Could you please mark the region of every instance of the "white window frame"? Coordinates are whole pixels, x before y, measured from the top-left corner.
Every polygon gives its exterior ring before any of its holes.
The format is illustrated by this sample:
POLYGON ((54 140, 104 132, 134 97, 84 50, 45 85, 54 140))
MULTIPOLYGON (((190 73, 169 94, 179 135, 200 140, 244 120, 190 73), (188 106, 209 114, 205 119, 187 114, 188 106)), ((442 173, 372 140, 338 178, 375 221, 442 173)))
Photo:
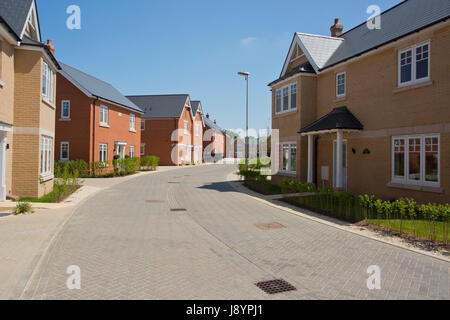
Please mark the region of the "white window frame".
POLYGON ((136 156, 135 153, 135 146, 133 145, 129 147, 129 156, 130 158, 134 158, 136 156))
POLYGON ((341 73, 337 73, 336 76, 335 80, 336 82, 336 96, 337 98, 341 98, 346 96, 346 85, 347 81, 346 76, 346 72, 339 72, 341 73), (343 75, 344 77, 344 92, 340 94, 339 91, 339 77, 343 75))
POLYGON ((50 103, 53 103, 54 80, 54 72, 51 68, 47 62, 43 61, 42 80, 42 91, 41 89, 43 99, 50 103))
POLYGON ((71 105, 70 100, 62 100, 61 103, 61 119, 70 119, 71 115, 71 105), (65 116, 64 113, 64 104, 67 103, 68 103, 68 116, 65 116))
POLYGON ((141 143, 140 150, 140 154, 141 156, 145 155, 145 143, 141 143))
POLYGON ((106 143, 99 143, 99 162, 104 162, 104 163, 108 161, 108 144, 106 143), (104 157, 102 156, 103 154, 104 152, 104 157))
POLYGON ((187 135, 188 133, 188 121, 184 120, 184 134, 187 135))
POLYGON ((298 85, 295 81, 294 83, 290 83, 276 90, 275 99, 275 113, 276 115, 288 113, 297 111, 298 107, 298 93, 299 95, 298 85), (296 88, 296 94, 297 100, 296 107, 292 109, 292 88, 295 84, 296 88), (286 88, 288 89, 288 108, 287 110, 283 110, 284 104, 283 106, 284 101, 284 97, 283 93, 286 88), (278 94, 281 93, 281 98, 280 111, 277 111, 277 94, 278 94))
POLYGON ((52 170, 53 148, 53 138, 51 137, 45 136, 41 136, 41 164, 40 171, 41 177, 45 177, 53 175, 52 174, 52 170))
POLYGON ((136 132, 136 118, 135 114, 130 114, 130 131, 135 132, 136 132))
POLYGON ((398 86, 401 87, 408 86, 420 83, 429 81, 431 78, 430 71, 431 73, 431 43, 430 39, 425 41, 406 48, 399 50, 398 55, 398 86), (424 78, 416 79, 417 76, 416 71, 416 49, 423 46, 428 44, 428 76, 424 78), (412 51, 412 71, 411 80, 407 82, 401 82, 401 55, 408 51, 412 51))
POLYGON ((104 105, 100 105, 100 125, 104 126, 108 126, 109 116, 109 109, 108 107, 104 105), (106 122, 105 120, 106 117, 106 122))
POLYGON ((397 183, 405 185, 412 185, 430 187, 440 187, 441 178, 440 174, 441 166, 441 143, 440 134, 423 134, 421 135, 413 135, 397 136, 393 136, 391 142, 391 179, 392 183, 397 183), (426 153, 425 142, 426 138, 438 138, 438 181, 436 182, 426 181, 425 172, 426 167, 425 166, 426 153), (418 137, 421 141, 420 158, 420 180, 418 181, 409 179, 409 139, 417 139, 418 137), (405 151, 404 178, 399 178, 394 176, 395 170, 395 150, 394 141, 397 139, 404 139, 405 143, 405 151))
POLYGON ((297 173, 297 169, 296 167, 296 170, 291 170, 291 152, 292 146, 295 146, 297 151, 297 161, 296 165, 297 167, 298 160, 298 147, 296 142, 282 142, 284 143, 280 143, 280 155, 281 153, 280 161, 280 167, 279 171, 282 173, 295 174, 297 173), (284 165, 284 150, 283 150, 285 146, 288 146, 288 150, 287 169, 285 170, 283 169, 284 165))
POLYGON ((200 125, 198 124, 196 124, 195 129, 195 133, 196 137, 199 137, 200 133, 200 125))
POLYGON ((60 161, 69 161, 70 159, 70 143, 66 141, 64 141, 60 143, 60 161), (67 145, 67 158, 63 158, 63 146, 66 145, 67 145))
POLYGON ((145 131, 146 127, 146 121, 143 119, 141 119, 141 131, 145 131))

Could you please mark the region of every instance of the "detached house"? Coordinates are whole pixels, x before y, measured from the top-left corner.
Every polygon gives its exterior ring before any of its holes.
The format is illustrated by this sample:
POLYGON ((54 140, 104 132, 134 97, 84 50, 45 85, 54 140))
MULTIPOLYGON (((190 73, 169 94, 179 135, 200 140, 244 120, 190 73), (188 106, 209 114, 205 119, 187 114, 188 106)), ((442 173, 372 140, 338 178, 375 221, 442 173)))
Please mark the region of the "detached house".
POLYGON ((96 162, 106 162, 111 163, 115 154, 121 157, 140 157, 139 149, 141 144, 141 134, 140 134, 142 110, 124 96, 110 84, 65 64, 60 63, 62 68, 58 75, 56 122, 56 161, 83 160, 89 163, 96 162))
POLYGON ((127 96, 131 101, 141 108, 144 112, 142 117, 143 121, 141 129, 141 156, 154 155, 159 157, 161 165, 189 165, 193 163, 193 153, 194 149, 193 136, 194 117, 191 105, 189 94, 173 95, 151 95, 127 96))
POLYGON ((192 111, 194 117, 193 130, 193 161, 195 164, 199 164, 203 163, 203 132, 205 125, 202 107, 200 101, 191 101, 192 111))
POLYGON ((205 122, 205 129, 203 143, 204 154, 204 158, 206 162, 216 161, 224 159, 226 152, 226 135, 224 130, 219 126, 217 124, 216 120, 211 120, 209 114, 207 114, 204 120, 205 122))
POLYGON ((360 193, 369 193, 385 199, 412 197, 421 202, 450 202, 450 194, 450 4, 449 0, 407 0, 381 14, 381 29, 370 29, 365 22, 345 33, 337 18, 331 29, 331 36, 295 33, 279 79, 269 84, 272 90, 272 127, 280 131, 280 171, 274 178, 275 182, 288 178, 360 193))
POLYGON ((53 159, 55 128, 55 102, 56 74, 59 66, 54 57, 54 48, 49 40, 47 45, 42 42, 36 4, 34 0, 0 0, 0 202, 10 196, 31 197, 38 198, 51 191, 53 187, 53 159))

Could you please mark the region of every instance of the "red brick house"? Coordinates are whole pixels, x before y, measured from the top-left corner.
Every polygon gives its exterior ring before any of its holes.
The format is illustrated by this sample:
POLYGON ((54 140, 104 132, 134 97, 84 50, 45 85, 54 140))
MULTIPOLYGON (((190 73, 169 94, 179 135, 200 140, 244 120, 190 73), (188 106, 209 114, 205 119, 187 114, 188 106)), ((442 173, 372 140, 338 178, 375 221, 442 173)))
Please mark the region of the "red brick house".
POLYGON ((193 133, 193 153, 192 157, 195 164, 203 163, 203 133, 205 125, 203 113, 202 106, 200 101, 191 101, 192 111, 194 116, 193 133))
POLYGON ((116 154, 123 158, 127 156, 132 157, 140 157, 140 151, 141 137, 140 133, 142 110, 125 97, 110 84, 60 62, 62 69, 57 76, 56 128, 55 161, 83 160, 89 163, 101 161, 106 162, 111 162, 116 154))
POLYGON ((225 157, 226 151, 226 133, 222 128, 218 126, 216 120, 212 121, 208 113, 204 119, 205 123, 205 127, 203 141, 203 156, 205 162, 215 162, 221 160, 225 157))
POLYGON ((194 149, 193 138, 193 134, 194 116, 192 111, 190 98, 188 94, 175 94, 173 95, 149 95, 127 96, 131 101, 141 108, 144 112, 142 117, 143 121, 141 128, 141 156, 154 155, 160 157, 160 165, 188 165, 194 163, 193 153, 194 149))

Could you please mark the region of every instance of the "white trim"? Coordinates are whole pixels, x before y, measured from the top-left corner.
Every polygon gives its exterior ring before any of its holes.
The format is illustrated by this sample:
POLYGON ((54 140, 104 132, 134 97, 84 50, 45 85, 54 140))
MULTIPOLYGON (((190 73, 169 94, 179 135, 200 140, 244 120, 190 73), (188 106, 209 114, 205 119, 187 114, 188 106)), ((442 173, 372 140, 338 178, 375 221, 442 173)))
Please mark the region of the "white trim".
POLYGON ((0 37, 1 37, 6 40, 9 44, 16 46, 19 46, 20 44, 20 43, 16 38, 4 25, 0 24, 0 37))
POLYGON ((99 109, 100 113, 99 122, 100 126, 107 127, 109 128, 109 123, 108 125, 109 119, 109 107, 101 104, 99 109), (105 122, 105 117, 104 112, 106 108, 106 120, 105 122), (103 120, 102 117, 102 113, 103 115, 103 120))
POLYGON ((417 186, 432 187, 439 188, 441 181, 441 143, 440 134, 439 133, 435 134, 406 135, 398 136, 392 136, 391 141, 391 183, 404 185, 407 186, 417 186), (425 140, 428 138, 438 138, 438 182, 426 181, 425 172, 426 149, 425 140), (409 139, 420 139, 420 180, 413 180, 409 179, 409 139), (400 139, 404 140, 404 178, 399 178, 394 176, 395 168, 395 149, 394 141, 400 139))
POLYGON ((425 82, 429 82, 431 78, 430 71, 431 73, 431 40, 429 39, 413 45, 402 49, 398 51, 397 69, 398 75, 398 89, 406 86, 411 86, 419 84, 425 82), (427 77, 416 79, 417 75, 417 62, 416 58, 417 54, 416 52, 417 48, 421 47, 427 45, 428 45, 428 66, 427 77), (411 80, 407 82, 401 82, 401 54, 409 51, 412 51, 411 58, 411 80))
POLYGON ((54 158, 53 154, 54 150, 54 138, 49 136, 41 135, 40 140, 40 152, 39 156, 40 166, 40 174, 41 178, 47 178, 53 174, 53 162, 54 158))
POLYGON ((140 154, 141 156, 145 155, 145 148, 146 144, 145 143, 141 143, 140 148, 140 154))
POLYGON ((61 103, 61 120, 70 120, 71 112, 71 101, 69 100, 62 100, 61 103), (68 116, 64 116, 64 103, 68 103, 69 105, 69 112, 68 116))
POLYGON ((331 130, 316 131, 312 132, 301 133, 301 136, 318 135, 333 133, 337 133, 338 131, 347 132, 361 132, 361 130, 351 129, 333 129, 331 130))
POLYGON ((57 66, 53 61, 47 52, 43 47, 34 46, 21 44, 20 45, 15 47, 15 49, 20 50, 37 51, 41 52, 44 56, 46 62, 50 64, 52 68, 55 73, 55 75, 59 68, 57 66))
POLYGON ((70 143, 66 141, 62 141, 61 143, 60 141, 60 161, 69 161, 70 157, 70 143), (67 145, 67 158, 63 158, 62 153, 63 155, 63 145, 67 145))
POLYGON ((108 160, 108 144, 106 143, 99 143, 99 159, 98 157, 99 162, 107 162, 108 160), (104 151, 105 159, 102 160, 102 154, 104 151))
POLYGON ((7 192, 6 183, 6 170, 7 162, 6 155, 7 149, 6 151, 7 141, 7 135, 5 131, 0 131, 0 201, 5 201, 6 199, 7 192))
POLYGON ((129 119, 130 131, 132 132, 136 132, 136 115, 132 113, 129 114, 129 119))
POLYGON ((11 125, 4 123, 0 122, 0 131, 11 132, 12 132, 14 127, 11 125))
POLYGON ((281 157, 280 158, 280 164, 279 173, 283 174, 296 175, 297 173, 298 159, 298 153, 299 149, 297 144, 298 143, 293 141, 291 142, 284 142, 284 141, 279 143, 280 153, 281 157), (296 170, 291 170, 291 154, 292 146, 295 145, 296 151, 296 170), (288 151, 287 166, 287 170, 283 170, 284 162, 284 146, 288 146, 288 151))
POLYGON ((299 94, 298 83, 296 82, 292 82, 280 88, 278 88, 275 92, 275 115, 279 115, 292 112, 296 112, 298 109, 298 100, 299 94), (295 108, 292 108, 292 87, 296 85, 296 104, 295 108), (288 109, 284 111, 284 89, 288 88, 288 109), (281 102, 280 109, 281 109, 278 113, 277 108, 277 93, 281 91, 281 102))
POLYGON ((336 98, 342 98, 346 97, 346 92, 347 80, 346 73, 345 71, 343 72, 336 73, 335 78, 335 90, 336 98), (339 91, 339 86, 338 79, 340 75, 344 75, 344 93, 340 94, 339 95, 338 89, 339 91))
POLYGON ((35 1, 33 0, 28 13, 25 24, 21 33, 20 37, 22 40, 26 29, 28 25, 28 22, 33 12, 34 12, 34 18, 35 22, 36 30, 37 37, 39 42, 41 42, 39 25, 37 16, 37 12, 36 8, 35 1))

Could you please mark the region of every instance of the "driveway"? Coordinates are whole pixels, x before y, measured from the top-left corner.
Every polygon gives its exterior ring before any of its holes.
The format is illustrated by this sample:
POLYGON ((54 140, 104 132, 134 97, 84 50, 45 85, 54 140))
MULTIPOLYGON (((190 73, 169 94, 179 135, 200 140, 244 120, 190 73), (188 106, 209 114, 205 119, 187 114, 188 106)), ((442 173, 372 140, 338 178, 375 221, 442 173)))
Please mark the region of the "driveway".
POLYGON ((269 206, 233 189, 225 179, 236 167, 228 165, 209 165, 156 173, 125 181, 97 194, 79 206, 53 242, 28 284, 21 298, 30 299, 360 299, 449 299, 449 263, 444 261, 367 238, 308 219, 289 214, 277 208, 269 206), (268 295, 256 286, 255 282, 283 278, 298 290, 272 295, 268 295), (373 264, 381 268, 381 290, 367 289, 367 268, 373 264), (81 290, 68 290, 66 284, 68 277, 67 268, 74 265, 81 269, 81 290), (278 223, 282 228, 265 228, 267 223, 278 223))

